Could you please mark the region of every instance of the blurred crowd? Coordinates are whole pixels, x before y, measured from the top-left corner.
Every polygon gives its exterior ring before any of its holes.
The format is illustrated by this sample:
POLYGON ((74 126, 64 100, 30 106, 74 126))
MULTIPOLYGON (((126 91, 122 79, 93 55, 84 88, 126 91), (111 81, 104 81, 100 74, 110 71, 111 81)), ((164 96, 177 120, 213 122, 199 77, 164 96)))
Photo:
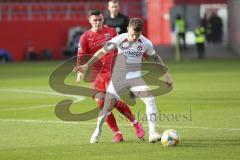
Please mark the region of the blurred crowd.
MULTIPOLYGON (((205 47, 206 43, 211 44, 217 44, 222 43, 223 39, 223 24, 222 19, 218 16, 217 11, 214 10, 209 12, 209 11, 204 14, 204 16, 200 21, 198 26, 194 29, 195 41, 197 51, 199 59, 201 59, 205 57, 205 47)), ((187 49, 186 40, 187 22, 186 21, 181 14, 177 14, 173 25, 174 30, 176 34, 176 43, 180 50, 185 50, 187 49)))

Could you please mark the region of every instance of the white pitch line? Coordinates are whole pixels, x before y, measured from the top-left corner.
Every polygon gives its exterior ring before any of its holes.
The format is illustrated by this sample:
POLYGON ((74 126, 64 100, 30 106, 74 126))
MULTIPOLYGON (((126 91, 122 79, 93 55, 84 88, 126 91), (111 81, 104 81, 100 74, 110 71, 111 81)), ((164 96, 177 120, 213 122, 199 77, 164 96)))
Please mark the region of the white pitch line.
MULTIPOLYGON (((61 121, 44 120, 32 120, 16 119, 0 119, 0 122, 8 122, 25 123, 46 123, 59 124, 63 124, 86 125, 96 125, 96 123, 95 122, 91 122, 81 121, 77 122, 61 121)), ((163 125, 159 127, 166 128, 171 128, 188 129, 192 129, 209 130, 217 130, 234 131, 240 131, 240 128, 219 128, 205 127, 201 127, 195 126, 197 127, 185 126, 169 126, 163 125)), ((127 126, 131 126, 131 124, 129 123, 118 123, 118 125, 127 126)), ((149 125, 144 125, 142 126, 146 127, 149 125)))
MULTIPOLYGON (((55 107, 57 103, 55 103, 53 104, 39 105, 27 107, 12 108, 6 109, 0 109, 0 111, 15 111, 26 110, 37 109, 42 108, 55 107)), ((80 97, 79 99, 73 100, 73 103, 75 103, 79 102, 83 100, 84 99, 80 97)))
MULTIPOLYGON (((50 95, 59 96, 70 97, 76 99, 72 102, 75 103, 79 102, 85 99, 83 96, 78 96, 63 94, 55 92, 47 91, 34 90, 18 89, 0 89, 0 91, 7 92, 23 93, 27 93, 31 94, 29 93, 41 94, 50 95)), ((57 104, 46 104, 44 105, 39 105, 27 107, 10 108, 8 109, 0 109, 0 111, 9 111, 26 110, 42 108, 52 107, 56 105, 57 104)))
POLYGON ((7 92, 23 93, 31 93, 42 94, 55 95, 60 96, 73 97, 71 98, 75 97, 79 97, 77 98, 81 97, 84 98, 81 96, 76 96, 68 94, 62 94, 57 92, 49 91, 38 90, 22 89, 0 89, 0 91, 7 92))
POLYGON ((45 105, 39 105, 27 107, 22 107, 14 108, 0 109, 0 111, 13 111, 28 110, 34 109, 45 108, 51 107, 57 104, 47 104, 45 105))
POLYGON ((221 130, 236 131, 240 131, 240 128, 218 128, 204 127, 200 127, 196 126, 198 127, 184 126, 162 126, 165 128, 173 128, 188 129, 195 129, 210 130, 221 130))

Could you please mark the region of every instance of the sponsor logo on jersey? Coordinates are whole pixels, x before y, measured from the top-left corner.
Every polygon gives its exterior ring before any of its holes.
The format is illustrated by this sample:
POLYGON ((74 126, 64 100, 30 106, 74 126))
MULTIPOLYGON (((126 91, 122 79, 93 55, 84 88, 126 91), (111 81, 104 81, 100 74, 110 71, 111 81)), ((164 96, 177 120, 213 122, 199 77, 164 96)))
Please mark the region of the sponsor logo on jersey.
POLYGON ((125 56, 130 57, 140 57, 142 54, 142 52, 134 51, 124 51, 121 53, 125 56))
POLYGON ((142 51, 142 49, 143 49, 141 45, 140 44, 137 48, 138 51, 142 51))
POLYGON ((104 34, 105 38, 106 41, 110 39, 110 33, 106 33, 104 34))

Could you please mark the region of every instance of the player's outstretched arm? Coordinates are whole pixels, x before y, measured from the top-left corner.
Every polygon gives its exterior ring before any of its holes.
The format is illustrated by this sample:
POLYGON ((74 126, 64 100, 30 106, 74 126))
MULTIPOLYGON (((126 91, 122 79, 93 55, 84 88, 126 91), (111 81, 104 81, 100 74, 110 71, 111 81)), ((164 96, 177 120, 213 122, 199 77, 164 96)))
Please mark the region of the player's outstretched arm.
POLYGON ((170 86, 171 86, 173 82, 172 77, 168 71, 164 74, 164 81, 170 86))
MULTIPOLYGON (((168 72, 168 69, 167 71, 164 75, 165 82, 170 86, 170 84, 171 86, 173 82, 171 74, 168 72)), ((161 57, 159 57, 161 56, 156 53, 154 56, 156 63, 161 65, 167 69, 167 68, 163 62, 161 57)))
POLYGON ((154 55, 153 54, 156 64, 160 64, 164 66, 166 65, 163 63, 161 56, 160 58, 160 54, 159 56, 156 52, 154 55))
POLYGON ((87 63, 83 65, 79 66, 78 65, 78 70, 84 70, 90 65, 101 58, 103 56, 109 52, 115 49, 116 47, 117 46, 113 43, 106 43, 106 45, 95 53, 87 63))
POLYGON ((102 48, 96 52, 86 64, 78 66, 78 70, 83 70, 83 71, 90 65, 101 58, 101 57, 107 53, 107 51, 103 48, 105 47, 102 48))
POLYGON ((106 52, 103 47, 102 49, 98 50, 86 64, 82 65, 78 65, 76 71, 77 69, 77 76, 76 83, 79 83, 84 76, 83 74, 84 70, 86 70, 88 66, 104 55, 106 52))

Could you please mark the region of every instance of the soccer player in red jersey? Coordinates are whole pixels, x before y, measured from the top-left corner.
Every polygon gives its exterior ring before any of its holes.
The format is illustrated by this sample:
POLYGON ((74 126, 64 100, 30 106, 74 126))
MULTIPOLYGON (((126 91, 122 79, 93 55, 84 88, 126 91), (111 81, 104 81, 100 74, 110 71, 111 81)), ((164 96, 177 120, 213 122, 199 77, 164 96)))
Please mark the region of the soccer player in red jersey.
MULTIPOLYGON (((89 13, 89 22, 92 27, 83 34, 80 39, 78 52, 77 65, 81 65, 85 63, 83 60, 86 55, 90 58, 94 55, 96 51, 103 47, 105 43, 117 35, 115 29, 103 26, 104 19, 103 14, 98 10, 91 10, 89 13)), ((111 78, 111 74, 114 63, 114 59, 117 53, 116 51, 112 51, 116 53, 111 53, 104 56, 99 60, 102 62, 97 62, 90 66, 90 72, 91 88, 94 90, 93 97, 98 103, 98 107, 102 108, 103 106, 106 89, 109 83, 111 78)), ((133 125, 135 129, 136 136, 140 139, 144 137, 144 132, 143 128, 139 122, 135 118, 130 109, 128 105, 122 101, 118 101, 115 105, 115 108, 126 117, 130 120, 133 125)), ((118 142, 123 141, 123 137, 117 125, 116 120, 113 114, 114 113, 110 113, 106 119, 107 124, 115 135, 113 141, 118 142)), ((78 70, 76 82, 79 83, 82 78, 83 78, 83 74, 81 70, 78 70)))

